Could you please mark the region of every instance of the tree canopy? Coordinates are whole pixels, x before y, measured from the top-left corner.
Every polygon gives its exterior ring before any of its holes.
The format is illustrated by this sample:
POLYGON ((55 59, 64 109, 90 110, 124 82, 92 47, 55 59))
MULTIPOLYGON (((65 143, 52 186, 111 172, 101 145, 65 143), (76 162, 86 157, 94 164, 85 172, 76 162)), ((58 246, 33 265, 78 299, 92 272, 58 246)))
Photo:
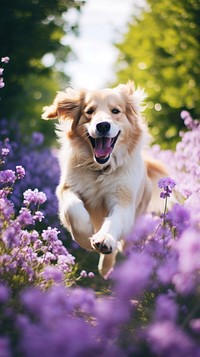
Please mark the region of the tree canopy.
POLYGON ((51 54, 57 64, 66 61, 70 52, 70 47, 62 44, 61 40, 64 34, 68 32, 77 30, 77 23, 70 24, 64 15, 68 10, 73 9, 79 11, 84 1, 80 0, 1 0, 0 23, 1 52, 0 57, 6 56, 10 57, 10 63, 6 67, 4 75, 6 86, 1 90, 0 117, 15 118, 26 123, 26 130, 29 119, 28 114, 32 115, 32 121, 35 114, 40 115, 42 105, 47 104, 43 100, 53 96, 58 88, 58 79, 55 74, 55 66, 46 67, 43 62, 42 59, 45 54, 51 54), (30 114, 30 108, 34 110, 30 114))
POLYGON ((129 25, 128 30, 121 43, 115 44, 120 52, 116 66, 117 68, 117 82, 124 82, 130 79, 134 80, 136 84, 144 88, 148 95, 146 114, 147 120, 152 128, 152 132, 157 140, 167 142, 175 139, 182 125, 180 118, 180 112, 184 109, 189 110, 193 116, 197 118, 200 113, 199 89, 200 79, 200 48, 199 44, 200 34, 200 2, 197 0, 178 0, 174 1, 166 0, 147 0, 147 6, 137 18, 133 17, 129 25))

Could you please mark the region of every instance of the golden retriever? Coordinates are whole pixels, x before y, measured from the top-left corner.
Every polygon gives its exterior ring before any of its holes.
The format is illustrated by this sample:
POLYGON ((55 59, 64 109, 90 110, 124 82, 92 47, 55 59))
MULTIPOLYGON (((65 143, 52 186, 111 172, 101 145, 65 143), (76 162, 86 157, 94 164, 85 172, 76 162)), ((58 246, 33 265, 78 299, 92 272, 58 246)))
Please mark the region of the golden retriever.
POLYGON ((44 108, 43 119, 60 118, 59 133, 61 145, 59 158, 61 173, 60 182, 57 189, 60 217, 62 223, 70 232, 73 238, 84 248, 88 250, 94 250, 100 253, 99 270, 102 276, 106 276, 114 264, 119 242, 131 232, 136 218, 147 210, 148 205, 152 210, 159 201, 159 191, 156 184, 159 178, 167 175, 161 163, 143 157, 142 151, 146 144, 147 130, 140 112, 142 102, 144 98, 144 92, 140 89, 135 89, 133 82, 129 82, 125 85, 120 85, 112 89, 106 89, 95 91, 82 89, 80 90, 69 88, 64 92, 59 92, 52 105, 44 108))

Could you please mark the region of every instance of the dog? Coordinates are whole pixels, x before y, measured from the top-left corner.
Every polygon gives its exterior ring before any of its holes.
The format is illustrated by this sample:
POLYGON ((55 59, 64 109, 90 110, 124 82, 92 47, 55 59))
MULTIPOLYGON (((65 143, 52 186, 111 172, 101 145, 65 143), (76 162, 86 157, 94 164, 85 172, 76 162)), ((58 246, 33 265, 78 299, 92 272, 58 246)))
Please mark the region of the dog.
POLYGON ((166 169, 160 162, 150 159, 143 154, 143 150, 147 144, 148 130, 141 113, 143 101, 145 97, 144 91, 139 88, 135 89, 133 81, 126 84, 122 84, 112 89, 92 90, 68 88, 65 92, 58 92, 52 105, 45 107, 42 118, 47 120, 59 118, 58 133, 61 146, 59 153, 59 160, 61 172, 60 182, 56 191, 58 199, 60 220, 71 234, 73 239, 82 247, 88 250, 94 250, 100 253, 99 272, 105 278, 114 266, 119 244, 132 230, 137 217, 143 214, 148 210, 156 210, 159 206, 160 202, 157 184, 158 179, 166 175, 166 169))

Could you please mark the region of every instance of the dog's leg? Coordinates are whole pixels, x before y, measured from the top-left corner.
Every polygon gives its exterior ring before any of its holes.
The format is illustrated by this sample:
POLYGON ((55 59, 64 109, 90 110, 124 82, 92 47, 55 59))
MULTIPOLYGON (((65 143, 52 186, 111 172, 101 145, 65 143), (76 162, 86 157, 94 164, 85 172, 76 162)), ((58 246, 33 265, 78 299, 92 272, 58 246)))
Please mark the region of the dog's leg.
POLYGON ((87 211, 84 206, 83 201, 74 193, 69 188, 62 185, 59 185, 57 189, 57 195, 59 202, 59 207, 60 219, 62 223, 69 231, 74 239, 79 245, 88 250, 92 250, 90 238, 94 232, 89 213, 87 211))
POLYGON ((116 257, 118 252, 119 251, 115 250, 116 251, 108 255, 102 254, 100 254, 100 257, 98 267, 99 273, 106 279, 108 278, 108 274, 112 271, 112 268, 115 264, 116 257))
POLYGON ((92 236, 91 241, 92 247, 99 252, 105 254, 109 254, 113 252, 117 249, 117 242, 122 238, 128 234, 133 225, 135 218, 135 206, 134 204, 123 207, 117 204, 116 204, 111 211, 112 213, 107 217, 106 217, 102 226, 98 232, 92 236))

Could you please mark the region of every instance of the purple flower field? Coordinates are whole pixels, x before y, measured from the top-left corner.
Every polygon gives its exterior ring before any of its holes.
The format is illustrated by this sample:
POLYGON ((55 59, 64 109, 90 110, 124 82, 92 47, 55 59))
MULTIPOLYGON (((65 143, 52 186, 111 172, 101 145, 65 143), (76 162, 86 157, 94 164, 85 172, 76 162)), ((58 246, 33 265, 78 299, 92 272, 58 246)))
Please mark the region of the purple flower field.
POLYGON ((0 129, 0 295, 0 357, 20 356, 29 357, 41 356, 46 357, 108 357, 155 357, 177 357, 200 356, 200 161, 200 126, 198 121, 193 120, 188 112, 184 111, 181 115, 187 130, 181 133, 175 152, 162 150, 157 146, 152 147, 151 154, 170 165, 171 177, 164 178, 157 183, 162 190, 161 196, 163 211, 161 215, 149 214, 142 217, 137 221, 134 231, 127 237, 128 247, 105 284, 110 287, 103 291, 93 288, 81 287, 79 281, 92 279, 94 287, 96 276, 91 272, 87 273, 84 269, 80 273, 72 251, 68 251, 64 245, 57 216, 57 206, 54 192, 59 175, 57 160, 51 151, 41 146, 43 138, 40 133, 34 133, 28 144, 23 144, 17 126, 13 133, 9 131, 7 121, 2 119, 0 129), (169 201, 174 194, 178 201, 169 209, 169 201))

